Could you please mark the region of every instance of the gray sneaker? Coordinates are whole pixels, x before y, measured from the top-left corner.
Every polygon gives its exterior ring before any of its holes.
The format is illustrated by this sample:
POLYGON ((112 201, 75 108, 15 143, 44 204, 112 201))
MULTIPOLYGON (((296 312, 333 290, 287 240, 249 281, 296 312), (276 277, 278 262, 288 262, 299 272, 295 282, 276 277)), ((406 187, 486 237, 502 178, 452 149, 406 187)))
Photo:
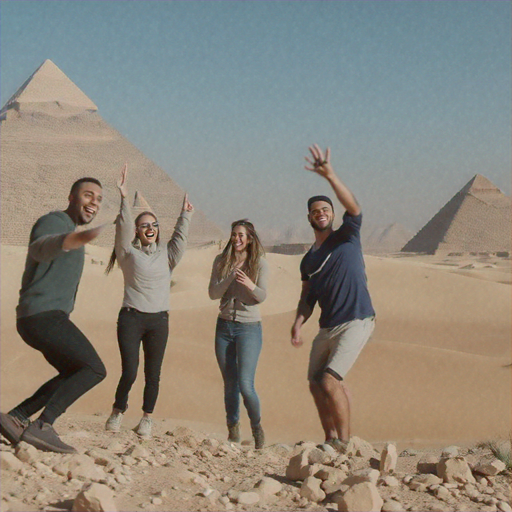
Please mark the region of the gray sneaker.
POLYGON ((241 441, 240 430, 240 424, 238 421, 237 423, 230 425, 228 423, 228 441, 231 442, 238 443, 241 441))
POLYGON ((78 453, 76 449, 71 446, 64 443, 59 437, 52 425, 45 423, 41 420, 37 419, 26 428, 21 437, 21 441, 28 443, 40 450, 45 451, 49 451, 59 453, 69 453, 71 454, 78 453))
POLYGON ((25 422, 7 413, 0 413, 0 432, 11 444, 15 445, 19 442, 24 431, 28 426, 30 422, 28 420, 25 422))
POLYGON ((146 438, 150 438, 152 435, 152 419, 148 417, 143 417, 140 421, 139 423, 133 430, 136 434, 142 437, 146 438))
POLYGON ((257 427, 253 427, 252 430, 253 435, 255 442, 255 449, 258 450, 263 448, 265 444, 265 439, 264 432, 260 423, 257 427))
POLYGON ((122 423, 123 417, 123 413, 119 412, 115 413, 114 411, 110 416, 106 422, 105 426, 105 430, 108 431, 113 432, 115 433, 120 432, 120 428, 122 423))

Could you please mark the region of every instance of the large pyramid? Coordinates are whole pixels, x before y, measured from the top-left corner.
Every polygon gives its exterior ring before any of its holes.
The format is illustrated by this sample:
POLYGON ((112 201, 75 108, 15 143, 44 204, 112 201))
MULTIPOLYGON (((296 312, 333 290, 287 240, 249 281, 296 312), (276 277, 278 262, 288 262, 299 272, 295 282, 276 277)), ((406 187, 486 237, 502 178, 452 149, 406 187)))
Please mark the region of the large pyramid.
POLYGON ((495 185, 482 175, 477 174, 402 248, 402 252, 418 252, 430 254, 456 252, 468 253, 473 252, 510 253, 511 247, 511 201, 495 185))
MULTIPOLYGON (((76 179, 86 176, 96 177, 102 182, 105 196, 100 214, 94 224, 114 219, 119 209, 119 193, 115 185, 124 162, 128 162, 129 170, 128 184, 135 212, 140 203, 150 204, 162 226, 162 238, 169 238, 181 209, 185 192, 159 167, 101 118, 94 103, 50 60, 46 60, 7 102, 0 112, 1 160, 0 184, 1 188, 1 243, 16 245, 27 245, 31 227, 38 217, 52 210, 65 209, 70 186, 76 179), (135 203, 132 198, 137 195, 135 203)), ((220 240, 224 233, 197 208, 191 224, 189 244, 196 246, 220 240)), ((103 246, 113 246, 114 227, 105 230, 96 243, 103 246)))

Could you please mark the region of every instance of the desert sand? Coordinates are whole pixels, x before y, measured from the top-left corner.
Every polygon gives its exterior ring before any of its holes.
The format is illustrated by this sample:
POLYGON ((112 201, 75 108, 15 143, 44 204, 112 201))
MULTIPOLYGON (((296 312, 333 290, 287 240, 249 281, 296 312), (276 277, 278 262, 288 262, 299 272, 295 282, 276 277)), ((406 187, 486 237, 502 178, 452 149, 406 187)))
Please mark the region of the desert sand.
MULTIPOLYGON (((438 454, 445 446, 473 447, 480 441, 509 438, 511 427, 511 346, 511 281, 510 260, 488 257, 437 257, 396 255, 387 257, 365 256, 369 286, 378 318, 375 333, 346 379, 353 396, 353 434, 373 444, 379 451, 386 442, 394 442, 399 451, 408 450, 418 457, 399 459, 398 475, 404 475, 424 454, 438 454)), ((222 442, 225 432, 221 377, 214 356, 213 342, 218 303, 208 298, 207 289, 212 262, 219 248, 189 249, 173 274, 171 295, 170 338, 162 373, 160 396, 155 413, 155 439, 143 443, 149 451, 150 467, 135 470, 130 493, 119 482, 116 500, 121 510, 218 510, 221 502, 197 495, 204 483, 184 482, 181 472, 188 468, 201 476, 201 458, 166 432, 185 427, 198 445, 207 436, 222 442), (173 462, 172 480, 158 454, 174 440, 179 462, 173 462), (161 496, 155 489, 169 489, 161 496)), ((219 459, 203 476, 224 484, 225 492, 238 481, 238 490, 255 485, 258 476, 271 475, 283 482, 290 455, 283 457, 281 445, 293 446, 300 441, 322 442, 322 432, 307 385, 306 374, 309 346, 318 328, 318 310, 304 327, 305 346, 297 350, 289 344, 289 333, 300 289, 299 256, 267 254, 271 275, 268 297, 262 306, 264 345, 255 383, 262 403, 262 417, 270 452, 258 455, 245 446, 243 463, 219 459)), ((82 452, 98 446, 112 450, 113 437, 103 431, 121 370, 115 332, 117 315, 122 299, 123 279, 119 268, 106 278, 104 271, 110 250, 88 245, 85 266, 72 319, 93 342, 109 372, 104 382, 76 402, 56 424, 56 429, 82 452)), ((15 329, 15 309, 26 252, 24 247, 3 246, 1 252, 1 411, 9 410, 55 373, 39 353, 24 344, 15 329)), ((25 477, 6 478, 4 490, 11 493, 4 510, 68 510, 82 483, 72 485, 58 504, 41 493, 49 484, 39 470, 20 474, 30 477, 25 487, 12 491, 25 477)), ((124 450, 137 440, 130 428, 136 425, 141 413, 143 374, 141 366, 137 382, 132 391, 117 450, 124 450)), ((298 507, 310 510, 333 510, 300 498, 292 486, 280 500, 250 505, 236 505, 236 510, 292 510, 298 507)), ((395 490, 380 494, 394 496, 409 510, 452 510, 445 502, 439 509, 429 495, 408 497, 395 490)), ((248 420, 242 413, 243 438, 249 443, 251 435, 248 420)), ((60 455, 47 455, 44 464, 57 464, 60 455)), ((477 510, 493 510, 481 502, 477 510)))
MULTIPOLYGON (((483 261, 451 258, 444 260, 421 256, 393 258, 366 256, 369 286, 377 316, 376 331, 346 380, 353 394, 353 433, 369 441, 394 441, 411 445, 440 445, 454 442, 465 443, 506 436, 510 431, 511 390, 510 353, 511 314, 510 261, 483 261)), ((213 342, 218 303, 208 298, 207 289, 212 262, 218 247, 188 250, 174 274, 171 298, 170 339, 162 372, 161 393, 154 416, 216 425, 219 433, 225 431, 221 377, 214 357, 213 342)), ((290 443, 303 439, 320 441, 322 433, 305 378, 310 343, 318 328, 318 310, 304 327, 304 347, 296 349, 289 344, 289 333, 300 289, 299 256, 267 254, 271 275, 268 299, 262 304, 264 345, 258 368, 256 384, 262 403, 262 417, 269 441, 290 443)), ((108 414, 120 373, 120 361, 115 334, 117 314, 122 300, 122 272, 117 268, 108 278, 103 274, 109 253, 108 249, 89 246, 73 319, 96 347, 108 370, 107 379, 74 404, 69 413, 108 414)), ((23 247, 3 246, 1 256, 1 395, 2 411, 14 406, 54 372, 39 353, 25 345, 16 332, 14 313, 26 251, 23 247)), ((139 418, 140 413, 143 376, 141 367, 139 378, 131 394, 127 417, 139 418)), ((244 429, 248 432, 248 424, 244 416, 244 429)))

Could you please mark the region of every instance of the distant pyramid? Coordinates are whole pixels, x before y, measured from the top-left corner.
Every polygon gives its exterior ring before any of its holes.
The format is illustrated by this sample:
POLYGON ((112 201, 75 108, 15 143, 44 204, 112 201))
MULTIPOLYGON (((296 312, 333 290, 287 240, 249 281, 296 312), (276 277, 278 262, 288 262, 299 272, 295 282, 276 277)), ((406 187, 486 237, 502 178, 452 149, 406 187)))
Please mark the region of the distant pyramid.
POLYGON ((97 111, 97 107, 52 61, 47 59, 41 65, 16 92, 9 100, 0 112, 0 115, 11 109, 18 111, 23 110, 30 110, 49 109, 56 107, 55 109, 71 109, 97 111))
POLYGON ((143 212, 146 211, 153 212, 153 211, 146 199, 143 196, 139 191, 136 191, 135 194, 133 207, 134 215, 138 215, 143 212))
POLYGON ((511 201, 495 185, 482 175, 477 174, 402 248, 402 252, 418 252, 430 254, 441 252, 511 252, 511 201))
MULTIPOLYGON (((46 60, 7 102, 1 111, 1 165, 0 184, 2 196, 1 207, 1 243, 17 245, 27 244, 31 227, 38 217, 52 210, 65 209, 71 184, 80 177, 97 177, 103 183, 104 199, 98 219, 94 224, 113 220, 119 211, 120 195, 116 185, 123 163, 128 162, 128 187, 131 195, 137 191, 138 202, 151 205, 161 224, 163 238, 170 237, 182 206, 184 191, 159 167, 100 117, 94 104, 52 61, 46 60)), ((189 245, 207 244, 225 238, 220 229, 196 208, 190 230, 189 245)), ((112 247, 114 239, 114 229, 112 225, 98 239, 96 244, 112 247)))

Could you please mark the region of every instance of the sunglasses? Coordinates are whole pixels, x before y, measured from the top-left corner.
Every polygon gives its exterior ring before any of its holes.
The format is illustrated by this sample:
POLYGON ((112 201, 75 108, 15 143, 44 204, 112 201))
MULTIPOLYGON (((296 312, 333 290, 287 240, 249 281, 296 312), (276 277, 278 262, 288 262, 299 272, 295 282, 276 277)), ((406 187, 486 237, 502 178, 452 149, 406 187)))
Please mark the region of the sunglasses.
POLYGON ((141 228, 144 229, 148 229, 152 227, 156 229, 159 228, 159 224, 158 222, 155 222, 151 223, 142 223, 137 226, 137 229, 141 228))

